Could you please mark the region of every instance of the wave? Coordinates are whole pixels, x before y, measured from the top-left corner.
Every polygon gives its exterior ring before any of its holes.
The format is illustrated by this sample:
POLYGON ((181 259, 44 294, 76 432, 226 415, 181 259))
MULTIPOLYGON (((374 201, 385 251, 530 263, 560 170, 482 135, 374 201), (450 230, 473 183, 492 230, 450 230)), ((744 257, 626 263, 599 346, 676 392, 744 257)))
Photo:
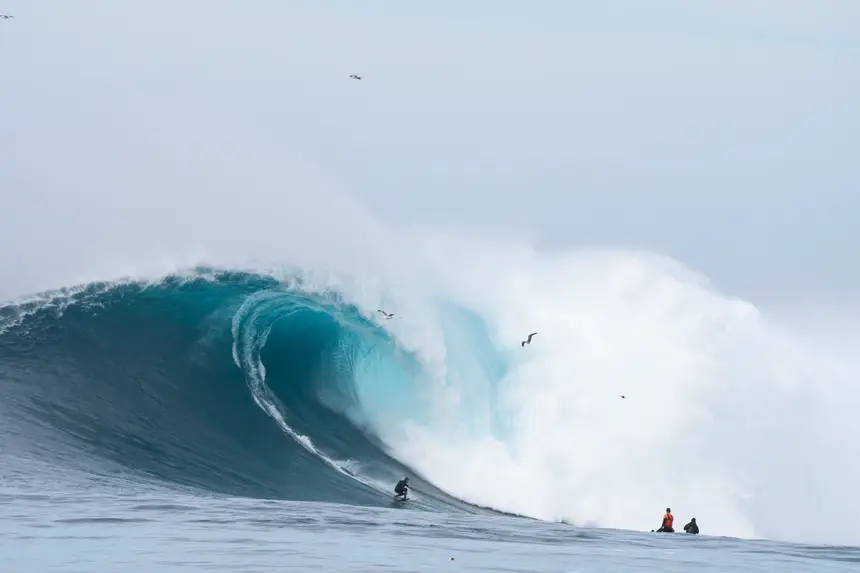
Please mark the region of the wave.
MULTIPOLYGON (((394 481, 413 471, 391 457, 384 443, 361 422, 360 376, 384 374, 376 383, 386 385, 397 403, 404 404, 402 388, 418 366, 413 357, 398 349, 388 334, 335 294, 304 295, 300 283, 290 286, 261 275, 201 269, 187 276, 170 276, 156 282, 97 283, 41 296, 37 300, 4 307, 0 324, 0 368, 6 417, 58 431, 47 437, 44 432, 20 433, 16 446, 49 461, 53 455, 68 464, 67 447, 88 456, 76 461, 84 470, 95 467, 93 460, 106 460, 152 479, 224 494, 375 505, 392 503, 394 481)), ((477 511, 417 478, 415 507, 477 511)))
POLYGON ((83 473, 136 475, 145 480, 221 494, 372 505, 391 505, 391 485, 404 474, 416 480, 415 507, 439 511, 496 511, 597 526, 652 529, 668 504, 682 518, 695 515, 711 534, 857 543, 860 535, 847 509, 856 498, 858 444, 842 436, 857 435, 858 423, 850 407, 852 365, 769 323, 752 305, 714 293, 701 278, 665 260, 636 253, 593 252, 551 256, 520 250, 471 252, 458 244, 462 258, 446 257, 439 241, 421 253, 434 280, 413 278, 411 293, 359 279, 299 272, 281 273, 203 267, 150 280, 95 282, 7 304, 0 312, 0 420, 6 451, 83 473), (389 321, 376 312, 380 306, 397 314, 389 321), (521 347, 520 340, 536 329, 533 344, 521 347))

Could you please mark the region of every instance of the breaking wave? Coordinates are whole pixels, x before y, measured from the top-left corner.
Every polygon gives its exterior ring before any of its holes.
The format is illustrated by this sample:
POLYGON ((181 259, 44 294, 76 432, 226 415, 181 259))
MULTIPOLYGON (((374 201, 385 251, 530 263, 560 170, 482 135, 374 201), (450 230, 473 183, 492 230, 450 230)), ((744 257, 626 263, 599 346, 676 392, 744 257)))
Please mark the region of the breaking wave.
POLYGON ((411 294, 354 278, 202 268, 149 280, 93 282, 9 303, 0 309, 0 422, 6 454, 5 480, 29 481, 22 460, 38 460, 69 472, 125 478, 219 494, 389 506, 394 482, 404 474, 416 481, 413 507, 434 511, 494 511, 601 526, 652 530, 668 504, 682 520, 694 514, 710 534, 859 542, 860 532, 848 508, 857 505, 858 424, 851 405, 853 365, 769 323, 752 305, 714 293, 700 278, 664 260, 635 254, 599 252, 549 256, 533 252, 469 253, 462 264, 428 250, 428 270, 438 263, 437 278, 411 294), (519 343, 532 330, 539 332, 530 346, 519 343), (380 306, 396 314, 388 321, 377 310, 380 306))

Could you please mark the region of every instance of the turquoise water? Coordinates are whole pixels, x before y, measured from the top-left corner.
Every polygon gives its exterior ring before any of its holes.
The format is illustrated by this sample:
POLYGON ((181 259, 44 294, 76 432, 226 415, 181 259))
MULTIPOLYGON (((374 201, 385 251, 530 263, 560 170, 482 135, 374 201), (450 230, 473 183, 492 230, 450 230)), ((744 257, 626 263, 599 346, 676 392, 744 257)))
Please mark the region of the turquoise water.
POLYGON ((692 571, 829 572, 860 570, 860 549, 812 546, 679 534, 659 534, 581 528, 505 516, 481 516, 317 503, 206 497, 162 493, 141 495, 99 494, 73 496, 0 493, 0 569, 5 573, 68 572, 82 573, 223 571, 238 572, 304 571, 407 572, 456 572, 469 571, 585 573, 639 571, 686 572, 692 571))

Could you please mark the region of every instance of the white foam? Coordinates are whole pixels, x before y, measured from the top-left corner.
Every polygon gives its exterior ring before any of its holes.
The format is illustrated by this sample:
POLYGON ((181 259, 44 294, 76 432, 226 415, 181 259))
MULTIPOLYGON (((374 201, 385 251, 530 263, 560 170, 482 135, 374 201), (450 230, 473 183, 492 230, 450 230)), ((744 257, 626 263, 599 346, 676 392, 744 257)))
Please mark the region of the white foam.
MULTIPOLYGON (((860 477, 860 423, 846 407, 860 396, 852 377, 858 363, 848 355, 823 352, 771 323, 751 304, 713 292, 703 278, 666 259, 644 253, 599 251, 546 254, 525 249, 434 237, 424 245, 429 270, 447 297, 482 316, 491 326, 512 366, 492 407, 512 422, 503 438, 494 437, 487 424, 483 435, 464 434, 456 416, 468 416, 448 391, 431 407, 442 410, 435 424, 380 429, 400 459, 413 466, 442 489, 471 502, 537 517, 623 528, 654 529, 667 505, 683 520, 695 515, 711 534, 860 543, 860 533, 850 509, 860 501, 853 485, 860 477), (520 347, 520 341, 531 331, 539 332, 530 346, 520 347)), ((446 360, 449 383, 475 395, 481 387, 452 375, 459 362, 467 370, 471 349, 460 346, 434 352, 432 360, 446 360)), ((412 324, 410 332, 394 332, 419 348, 422 329, 412 324)), ((438 340, 438 320, 422 324, 427 340, 438 340)))

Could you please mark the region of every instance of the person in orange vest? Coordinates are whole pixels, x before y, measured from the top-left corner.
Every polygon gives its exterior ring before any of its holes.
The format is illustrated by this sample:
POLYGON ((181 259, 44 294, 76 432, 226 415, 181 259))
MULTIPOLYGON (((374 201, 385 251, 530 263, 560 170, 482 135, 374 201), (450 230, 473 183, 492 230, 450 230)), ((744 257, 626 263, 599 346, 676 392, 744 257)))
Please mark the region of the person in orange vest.
POLYGON ((671 508, 666 508, 666 513, 664 514, 661 527, 656 532, 674 532, 673 525, 674 517, 671 512, 671 508))

